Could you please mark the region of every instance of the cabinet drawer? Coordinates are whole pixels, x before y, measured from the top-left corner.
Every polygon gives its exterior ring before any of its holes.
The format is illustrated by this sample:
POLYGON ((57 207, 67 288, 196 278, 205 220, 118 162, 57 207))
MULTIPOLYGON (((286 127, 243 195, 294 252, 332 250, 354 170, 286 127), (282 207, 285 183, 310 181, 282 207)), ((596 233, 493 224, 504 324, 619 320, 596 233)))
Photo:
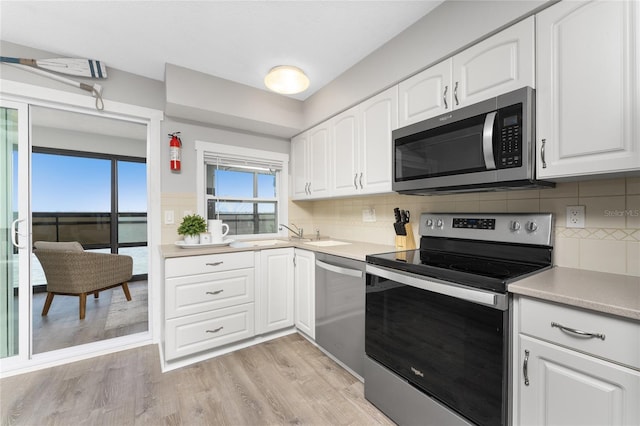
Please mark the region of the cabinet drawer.
POLYGON ((165 291, 165 315, 167 319, 209 311, 226 307, 248 303, 254 301, 254 268, 249 268, 208 274, 204 274, 167 279, 165 291))
POLYGON ((188 275, 217 272, 245 268, 252 268, 254 265, 254 251, 248 251, 246 252, 230 253, 174 258, 167 259, 165 265, 165 277, 167 278, 188 275))
POLYGON ((192 354, 248 338, 254 336, 254 303, 250 303, 243 305, 235 306, 204 313, 173 319, 166 321, 165 334, 165 358, 169 360, 192 354))
POLYGON ((640 322, 584 310, 567 306, 526 298, 520 298, 521 325, 519 332, 580 351, 607 359, 635 368, 640 370, 640 322), (584 336, 568 330, 566 328, 597 334, 603 337, 596 337, 584 336))

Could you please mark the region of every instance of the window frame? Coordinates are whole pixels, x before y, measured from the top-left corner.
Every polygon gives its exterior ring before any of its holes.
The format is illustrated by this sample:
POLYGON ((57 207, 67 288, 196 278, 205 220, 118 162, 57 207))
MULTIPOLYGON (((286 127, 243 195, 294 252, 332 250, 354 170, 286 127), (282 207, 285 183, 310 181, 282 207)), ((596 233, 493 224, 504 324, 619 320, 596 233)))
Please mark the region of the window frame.
MULTIPOLYGON (((288 223, 288 184, 289 174, 288 170, 289 158, 289 154, 235 146, 218 143, 195 140, 196 152, 196 179, 197 213, 207 219, 206 169, 205 153, 223 156, 228 155, 236 158, 243 157, 250 161, 266 161, 281 163, 282 167, 276 177, 276 193, 277 207, 276 212, 279 223, 288 223)), ((272 238, 286 236, 286 232, 282 231, 277 231, 276 233, 248 234, 234 235, 234 239, 245 240, 261 238, 272 238)))

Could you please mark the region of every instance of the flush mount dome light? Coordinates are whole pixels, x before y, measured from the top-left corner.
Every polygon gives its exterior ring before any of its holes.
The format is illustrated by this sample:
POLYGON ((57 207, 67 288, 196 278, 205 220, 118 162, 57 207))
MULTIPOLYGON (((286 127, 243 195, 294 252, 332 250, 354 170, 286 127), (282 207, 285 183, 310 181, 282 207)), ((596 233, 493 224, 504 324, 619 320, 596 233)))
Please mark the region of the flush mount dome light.
POLYGON ((272 68, 266 76, 264 80, 266 87, 275 92, 283 94, 296 94, 302 92, 308 88, 309 84, 309 79, 301 69, 294 66, 282 65, 272 68))

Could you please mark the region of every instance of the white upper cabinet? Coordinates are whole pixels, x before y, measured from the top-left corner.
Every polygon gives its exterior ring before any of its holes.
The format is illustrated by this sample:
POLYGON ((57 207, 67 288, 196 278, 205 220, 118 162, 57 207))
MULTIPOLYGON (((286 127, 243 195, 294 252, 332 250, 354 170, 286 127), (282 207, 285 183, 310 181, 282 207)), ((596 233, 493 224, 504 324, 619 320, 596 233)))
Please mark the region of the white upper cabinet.
POLYGON ((329 183, 330 169, 329 158, 330 138, 328 125, 324 123, 309 130, 293 138, 291 143, 292 183, 292 199, 306 199, 328 197, 330 189, 329 183))
POLYGON ((526 86, 535 87, 535 80, 534 17, 532 16, 469 48, 453 57, 453 104, 454 108, 468 105, 518 89, 526 86))
POLYGON ((333 178, 333 195, 349 195, 354 193, 357 189, 357 178, 359 169, 360 139, 358 134, 359 128, 359 123, 358 108, 354 107, 344 112, 333 118, 331 122, 332 142, 333 178))
POLYGON ((450 58, 404 81, 399 84, 399 126, 401 127, 445 113, 449 110, 459 108, 527 86, 535 87, 534 17, 530 17, 473 46, 450 58))
POLYGON ((630 171, 640 169, 640 35, 640 4, 636 1, 601 1, 581 2, 563 1, 544 10, 537 15, 537 173, 540 178, 557 178, 630 171))
POLYGON ((446 60, 410 78, 399 83, 399 126, 402 127, 439 115, 451 109, 452 91, 451 83, 452 73, 452 60, 446 60))
POLYGON ((391 192, 392 172, 391 162, 392 142, 392 131, 398 128, 398 88, 395 86, 365 101, 359 106, 360 112, 360 129, 361 145, 359 185, 361 193, 372 194, 391 192))
POLYGON ((333 118, 330 123, 330 128, 332 133, 333 196, 358 195, 391 192, 391 131, 398 127, 398 88, 394 86, 333 118))

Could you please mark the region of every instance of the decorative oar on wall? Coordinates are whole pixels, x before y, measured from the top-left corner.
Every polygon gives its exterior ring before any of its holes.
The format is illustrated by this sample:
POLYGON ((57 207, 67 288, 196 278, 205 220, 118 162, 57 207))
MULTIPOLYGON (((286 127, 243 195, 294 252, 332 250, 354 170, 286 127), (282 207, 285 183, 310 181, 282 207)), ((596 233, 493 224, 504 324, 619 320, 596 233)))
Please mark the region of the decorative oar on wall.
POLYGON ((75 76, 84 77, 106 79, 107 75, 106 66, 97 60, 76 58, 64 58, 44 59, 40 60, 19 58, 0 56, 0 62, 12 63, 36 67, 46 70, 75 76))
POLYGON ((60 73, 82 77, 97 78, 102 79, 107 78, 107 74, 105 65, 99 61, 88 59, 62 58, 39 60, 8 57, 0 56, 0 62, 8 63, 32 72, 79 88, 83 90, 91 92, 96 98, 96 109, 100 110, 104 110, 104 103, 102 97, 102 87, 96 83, 92 85, 75 81, 47 71, 54 71, 60 73))

